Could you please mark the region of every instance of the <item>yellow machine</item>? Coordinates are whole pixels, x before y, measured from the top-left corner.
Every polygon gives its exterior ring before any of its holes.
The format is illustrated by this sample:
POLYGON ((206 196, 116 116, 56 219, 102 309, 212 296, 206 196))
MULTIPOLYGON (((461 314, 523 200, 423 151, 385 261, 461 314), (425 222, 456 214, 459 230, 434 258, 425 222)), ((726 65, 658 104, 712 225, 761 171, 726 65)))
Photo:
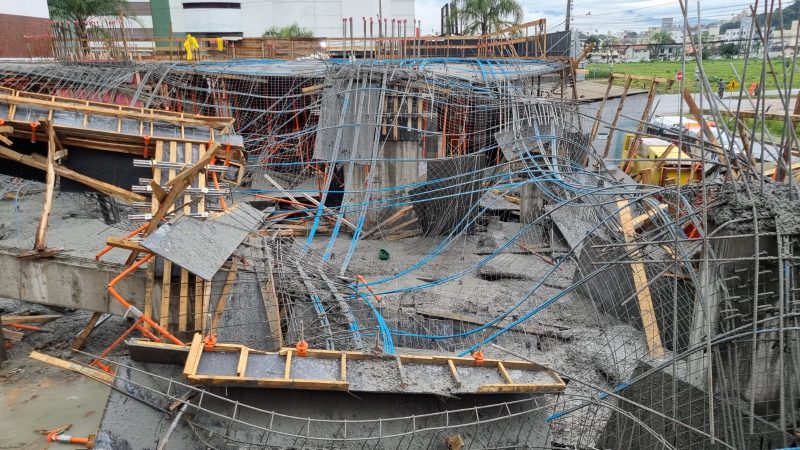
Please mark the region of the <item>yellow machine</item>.
POLYGON ((660 138, 642 138, 637 142, 634 134, 626 134, 623 147, 623 155, 629 156, 621 162, 620 166, 632 177, 643 184, 653 184, 662 186, 675 184, 680 172, 680 184, 684 185, 690 182, 700 180, 701 166, 685 153, 679 150, 678 146, 660 138))

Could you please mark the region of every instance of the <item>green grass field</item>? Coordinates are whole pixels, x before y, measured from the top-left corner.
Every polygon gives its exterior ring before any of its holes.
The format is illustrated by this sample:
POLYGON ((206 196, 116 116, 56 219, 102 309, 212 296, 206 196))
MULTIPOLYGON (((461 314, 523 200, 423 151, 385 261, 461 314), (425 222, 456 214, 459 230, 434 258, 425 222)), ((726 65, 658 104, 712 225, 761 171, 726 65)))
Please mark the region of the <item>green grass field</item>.
MULTIPOLYGON (((644 62, 605 64, 595 63, 586 65, 588 79, 607 79, 610 73, 633 74, 645 76, 656 76, 674 80, 677 72, 681 70, 681 61, 644 62)), ((717 82, 720 78, 726 81, 737 79, 733 67, 740 77, 743 73, 744 59, 723 59, 721 60, 707 60, 702 63, 713 90, 717 90, 717 82)), ((745 80, 745 90, 749 87, 751 82, 757 82, 760 78, 762 59, 751 59, 748 64, 747 72, 745 80)), ((695 92, 699 90, 694 74, 696 62, 687 60, 684 76, 685 83, 690 91, 695 92)), ((772 60, 778 81, 783 87, 783 60, 777 58, 772 60)), ((770 74, 768 65, 765 84, 767 90, 776 89, 775 82, 770 74)), ((800 73, 796 73, 793 80, 793 87, 800 87, 800 73)), ((668 92, 677 93, 679 89, 679 83, 676 81, 668 92)), ((643 87, 647 83, 634 81, 632 86, 643 87)), ((787 67, 787 80, 790 76, 790 71, 787 67)), ((787 64, 792 60, 787 59, 787 64)), ((622 80, 617 83, 622 85, 622 80)))

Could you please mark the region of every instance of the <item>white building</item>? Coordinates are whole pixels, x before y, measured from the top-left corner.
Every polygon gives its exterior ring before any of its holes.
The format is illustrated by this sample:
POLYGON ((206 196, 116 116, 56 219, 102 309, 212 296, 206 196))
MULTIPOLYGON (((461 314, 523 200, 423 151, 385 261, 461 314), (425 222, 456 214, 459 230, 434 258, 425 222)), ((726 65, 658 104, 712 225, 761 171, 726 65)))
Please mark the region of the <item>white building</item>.
POLYGON ((273 27, 278 28, 294 24, 311 31, 315 37, 341 37, 343 33, 342 26, 342 19, 352 17, 354 35, 358 37, 364 35, 362 17, 373 17, 375 21, 374 32, 377 36, 377 18, 380 12, 391 28, 393 19, 403 21, 408 36, 413 36, 414 32, 415 9, 414 0, 305 0, 294 1, 282 0, 194 1, 182 0, 169 0, 169 18, 171 25, 171 31, 177 35, 189 33, 199 37, 259 37, 267 30, 273 27))

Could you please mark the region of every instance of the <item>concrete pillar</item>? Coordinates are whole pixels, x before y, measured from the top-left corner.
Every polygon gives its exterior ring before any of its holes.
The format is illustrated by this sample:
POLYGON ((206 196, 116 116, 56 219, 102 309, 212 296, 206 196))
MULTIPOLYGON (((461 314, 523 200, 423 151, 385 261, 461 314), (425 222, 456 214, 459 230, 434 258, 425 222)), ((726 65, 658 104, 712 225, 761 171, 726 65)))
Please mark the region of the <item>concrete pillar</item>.
MULTIPOLYGON (((351 178, 345 181, 345 193, 343 206, 347 207, 347 204, 362 203, 366 197, 362 194, 355 194, 356 191, 370 190, 369 200, 370 204, 368 208, 364 226, 365 231, 379 223, 404 205, 388 207, 380 203, 383 199, 389 204, 399 203, 409 194, 410 188, 392 189, 392 187, 408 185, 425 179, 426 173, 425 163, 421 161, 422 153, 419 141, 387 141, 384 146, 379 161, 371 165, 361 164, 355 164, 351 178), (366 185, 370 171, 374 171, 370 187, 366 185)), ((348 208, 345 218, 355 223, 359 217, 360 208, 348 208)))

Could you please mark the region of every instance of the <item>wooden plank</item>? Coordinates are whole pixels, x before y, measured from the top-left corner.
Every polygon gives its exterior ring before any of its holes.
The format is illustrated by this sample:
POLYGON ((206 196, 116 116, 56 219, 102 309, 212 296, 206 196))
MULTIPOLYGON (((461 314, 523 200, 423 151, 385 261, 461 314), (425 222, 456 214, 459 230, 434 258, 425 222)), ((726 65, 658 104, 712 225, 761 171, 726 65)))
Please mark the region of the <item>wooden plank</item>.
POLYGON ((383 227, 388 226, 394 223, 410 211, 413 207, 412 204, 401 208, 389 217, 381 222, 365 233, 360 238, 364 239, 368 237, 378 231, 383 227))
POLYGON ((628 75, 624 86, 623 91, 619 99, 619 103, 613 119, 609 129, 603 154, 603 158, 607 157, 610 150, 612 139, 614 132, 617 127, 618 121, 622 111, 624 104, 626 98, 633 78, 629 75, 628 75))
POLYGON ((240 258, 239 256, 234 256, 231 262, 231 266, 229 270, 222 290, 216 305, 211 326, 212 334, 216 334, 219 322, 223 313, 234 282, 237 274, 240 258))
MULTIPOLYGON (((641 318, 650 355, 655 358, 661 358, 664 354, 664 350, 660 334, 659 326, 657 321, 644 264, 640 262, 636 262, 630 264, 641 318)), ((617 205, 620 209, 619 215, 624 238, 627 244, 633 242, 635 238, 635 228, 631 226, 632 218, 627 200, 618 200, 617 205)), ((628 246, 633 254, 633 246, 628 246)))
MULTIPOLYGON (((183 151, 183 157, 184 163, 188 168, 191 164, 192 160, 192 143, 184 143, 182 147, 183 151)), ((192 197, 188 194, 184 194, 183 201, 183 213, 189 215, 192 211, 192 197)))
POLYGON ((290 350, 286 352, 285 366, 284 371, 284 379, 289 379, 291 374, 291 367, 293 350, 290 350))
POLYGON ((162 293, 159 308, 159 325, 164 328, 168 328, 169 325, 170 313, 171 281, 172 263, 168 260, 164 260, 163 263, 162 286, 162 293))
POLYGON ((83 101, 63 97, 59 97, 43 99, 35 98, 35 94, 19 92, 23 95, 18 96, 0 93, 0 103, 12 105, 27 105, 40 107, 48 110, 52 109, 90 114, 141 120, 166 122, 176 126, 183 124, 198 125, 211 128, 222 129, 233 123, 234 118, 193 115, 148 109, 144 112, 139 108, 124 107, 120 108, 116 105, 106 103, 83 101))
POLYGON ((273 271, 274 269, 271 249, 265 246, 266 261, 267 265, 263 274, 259 273, 259 283, 261 288, 262 298, 265 304, 265 310, 270 331, 278 349, 283 346, 283 337, 281 325, 281 319, 279 299, 278 299, 273 271))
MULTIPOLYGON (((218 143, 214 143, 206 150, 203 144, 200 149, 201 156, 196 163, 183 170, 177 175, 167 182, 167 187, 173 187, 178 185, 183 181, 189 180, 198 174, 207 166, 211 159, 215 154, 216 150, 220 147, 218 143)), ((176 142, 171 142, 170 145, 176 145, 176 142)))
POLYGON ((203 349, 202 335, 199 333, 195 333, 192 340, 186 362, 184 368, 183 374, 188 377, 193 375, 196 373, 202 353, 203 349))
POLYGON ((113 375, 95 368, 82 365, 50 356, 36 351, 30 353, 29 357, 35 360, 57 367, 79 373, 88 377, 106 384, 112 384, 115 376, 113 375))
POLYGON ((8 315, 0 317, 0 322, 15 323, 45 323, 62 317, 62 315, 55 314, 53 315, 8 315))
POLYGON ((673 80, 665 78, 631 74, 613 73, 612 76, 614 78, 630 78, 631 80, 642 81, 653 81, 657 83, 671 83, 673 80))
POLYGON ((13 342, 19 342, 23 339, 24 335, 24 333, 7 329, 8 328, 2 328, 2 333, 5 338, 8 339, 13 342))
POLYGON ((127 239, 115 237, 108 237, 106 241, 106 245, 113 247, 144 253, 151 254, 150 250, 142 246, 138 243, 127 239))
POLYGON ((199 277, 195 276, 194 303, 194 330, 201 332, 203 329, 202 324, 203 304, 204 280, 199 277))
POLYGON ((56 179, 54 154, 56 150, 55 146, 54 133, 53 127, 49 125, 49 122, 43 121, 42 123, 47 127, 48 143, 48 153, 46 166, 46 170, 44 202, 35 237, 34 250, 43 251, 46 249, 46 235, 53 198, 55 181, 56 179))
MULTIPOLYGON (((337 219, 332 219, 339 214, 344 214, 335 212, 328 208, 323 207, 323 211, 331 220, 335 221, 337 219)), ((315 206, 319 208, 320 202, 315 199, 308 194, 304 192, 300 194, 315 206)), ((341 223, 347 227, 352 231, 355 231, 356 226, 347 220, 343 216, 341 219, 341 223)))
POLYGON ((452 378, 457 387, 461 387, 462 383, 460 378, 456 367, 453 361, 449 359, 448 358, 447 364, 452 378))
MULTIPOLYGON (((183 171, 177 176, 171 179, 167 184, 171 189, 163 202, 159 204, 157 211, 154 214, 144 233, 145 236, 149 236, 158 226, 161 220, 171 209, 175 201, 191 183, 190 176, 196 175, 199 171, 203 169, 208 161, 203 162, 202 158, 201 161, 196 165, 183 171)), ((213 148, 219 146, 215 144, 205 153, 209 160, 213 153, 213 148)))
MULTIPOLYGON (((58 165, 52 165, 56 175, 72 180, 119 199, 129 202, 141 202, 146 201, 146 197, 84 175, 62 166, 58 165)), ((47 170, 48 164, 46 159, 38 155, 24 155, 14 151, 4 146, 0 146, 0 157, 2 157, 13 160, 27 166, 33 167, 42 170, 47 170)))
POLYGON ((236 372, 238 377, 243 377, 245 376, 248 359, 249 351, 248 347, 243 347, 241 350, 238 363, 236 372))
POLYGON ((347 381, 347 355, 343 353, 341 356, 340 361, 340 381, 345 382, 347 381))
MULTIPOLYGON (((707 139, 714 147, 721 148, 719 142, 702 115, 699 108, 688 89, 685 88, 682 94, 684 101, 697 122, 701 124, 703 132, 707 139)), ((727 161, 726 152, 723 148, 722 151, 717 152, 720 160, 720 164, 727 166, 727 161)), ((738 177, 738 172, 735 167, 732 167, 733 175, 738 177)), ((783 116, 781 116, 781 120, 783 120, 783 116)))
POLYGON ((73 340, 71 344, 71 351, 77 351, 82 350, 85 345, 86 341, 94 329, 96 325, 99 320, 104 314, 100 312, 94 312, 85 326, 79 334, 73 340))
POLYGON ((200 324, 202 330, 206 330, 206 325, 210 326, 210 323, 206 324, 206 320, 208 320, 210 304, 210 300, 212 288, 212 281, 207 281, 203 283, 202 308, 202 312, 200 324))
POLYGON ((505 367, 502 361, 498 361, 497 366, 498 370, 503 378, 507 384, 514 384, 514 383, 508 372, 505 367))
POLYGON ((178 327, 178 331, 184 332, 187 331, 188 315, 189 289, 189 271, 181 267, 180 278, 180 289, 179 308, 178 327))

